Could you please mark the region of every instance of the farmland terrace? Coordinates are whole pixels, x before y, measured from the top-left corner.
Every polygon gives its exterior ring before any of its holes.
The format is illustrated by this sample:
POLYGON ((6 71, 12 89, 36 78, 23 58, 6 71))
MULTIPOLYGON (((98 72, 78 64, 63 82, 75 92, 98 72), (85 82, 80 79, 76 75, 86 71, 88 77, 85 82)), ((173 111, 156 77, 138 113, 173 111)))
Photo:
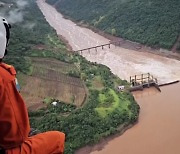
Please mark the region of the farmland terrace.
POLYGON ((74 77, 70 77, 67 73, 71 70, 76 68, 74 65, 65 63, 57 60, 55 59, 36 58, 32 58, 32 60, 31 75, 29 75, 19 74, 19 78, 21 82, 22 87, 21 92, 24 97, 26 101, 27 105, 30 109, 38 108, 44 106, 43 101, 45 103, 52 98, 65 102, 69 103, 73 103, 78 106, 81 106, 84 100, 86 95, 86 91, 83 83, 81 79, 79 78, 74 77), (37 102, 40 106, 37 108, 37 102))

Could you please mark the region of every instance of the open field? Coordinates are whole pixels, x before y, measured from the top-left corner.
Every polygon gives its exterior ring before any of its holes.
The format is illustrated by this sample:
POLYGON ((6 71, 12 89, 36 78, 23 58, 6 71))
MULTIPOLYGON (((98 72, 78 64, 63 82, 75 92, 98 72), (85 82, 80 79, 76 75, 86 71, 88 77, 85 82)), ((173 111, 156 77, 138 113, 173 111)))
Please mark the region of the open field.
POLYGON ((124 100, 119 98, 119 97, 113 89, 109 89, 109 91, 103 94, 102 93, 100 94, 98 100, 99 98, 100 103, 96 109, 95 109, 101 117, 105 117, 109 114, 117 110, 119 112, 123 112, 123 110, 128 110, 128 105, 130 105, 130 102, 124 99, 124 100))
POLYGON ((72 103, 78 106, 81 106, 86 96, 85 97, 86 94, 84 86, 82 81, 78 78, 70 77, 68 75, 64 74, 70 70, 75 69, 76 69, 74 65, 69 64, 58 61, 59 60, 40 58, 38 59, 34 58, 33 60, 32 58, 32 63, 31 76, 26 75, 22 74, 19 75, 20 82, 22 86, 21 92, 27 104, 28 108, 33 109, 38 109, 38 108, 43 106, 43 101, 49 100, 51 98, 57 99, 64 102, 71 103, 72 103))

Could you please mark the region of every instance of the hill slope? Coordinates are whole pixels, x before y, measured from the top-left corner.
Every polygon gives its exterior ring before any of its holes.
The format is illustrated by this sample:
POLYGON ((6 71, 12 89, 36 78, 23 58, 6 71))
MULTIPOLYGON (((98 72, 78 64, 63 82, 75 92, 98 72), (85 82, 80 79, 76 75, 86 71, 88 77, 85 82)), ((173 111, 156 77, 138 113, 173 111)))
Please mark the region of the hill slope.
POLYGON ((168 48, 169 50, 175 43, 180 33, 180 10, 179 12, 180 4, 180 0, 157 0, 110 0, 75 0, 47 0, 45 1, 52 5, 55 4, 57 10, 61 12, 65 15, 70 17, 78 21, 83 21, 100 29, 107 32, 120 37, 151 46, 156 47, 168 48))
POLYGON ((10 43, 8 49, 9 50, 8 55, 4 58, 5 62, 14 66, 18 72, 18 77, 21 87, 21 93, 24 97, 26 102, 27 107, 31 109, 36 109, 43 106, 43 101, 49 98, 55 98, 68 103, 73 103, 79 107, 83 102, 85 97, 86 97, 85 88, 81 79, 79 78, 71 77, 72 73, 79 72, 75 65, 70 63, 72 63, 71 60, 67 55, 67 51, 66 47, 64 43, 58 39, 55 32, 48 24, 45 20, 41 12, 38 8, 34 0, 26 1, 27 0, 21 1, 17 0, 15 1, 11 0, 5 1, 0 0, 0 2, 5 2, 5 5, 1 6, 0 15, 5 16, 12 26, 10 43), (76 85, 71 84, 73 81, 77 83, 76 85), (49 61, 45 58, 49 57, 49 61), (19 13, 16 12, 17 9, 19 13), (16 16, 12 14, 13 12, 16 16))
MULTIPOLYGON (((66 46, 59 40, 55 33, 46 21, 38 8, 35 0, 24 0, 27 4, 25 9, 24 20, 13 25, 11 43, 9 47, 9 56, 4 60, 10 64, 15 64, 17 70, 19 75, 22 87, 25 87, 24 91, 26 98, 37 96, 42 99, 48 95, 55 96, 60 96, 60 101, 55 99, 51 100, 45 108, 35 111, 29 112, 31 127, 39 129, 41 131, 58 130, 66 133, 66 142, 65 153, 70 154, 74 153, 75 150, 85 145, 92 143, 97 143, 101 138, 115 133, 115 132, 124 130, 128 126, 133 124, 137 121, 139 112, 139 107, 130 93, 126 91, 120 93, 117 89, 117 85, 125 85, 125 88, 129 86, 127 82, 120 79, 111 73, 110 69, 103 65, 99 65, 95 63, 88 62, 85 58, 77 54, 67 52, 66 46), (83 97, 85 95, 82 91, 85 84, 88 92, 87 98, 85 104, 79 108, 76 102, 81 92, 83 97), (73 92, 78 96, 70 99, 70 104, 63 103, 62 98, 65 94, 71 97, 73 92), (51 105, 52 101, 57 101, 58 105, 55 107, 51 105), (27 27, 28 23, 34 23, 32 27, 27 27)), ((10 0, 15 4, 19 0, 10 0)), ((12 9, 17 7, 14 4, 12 9)))

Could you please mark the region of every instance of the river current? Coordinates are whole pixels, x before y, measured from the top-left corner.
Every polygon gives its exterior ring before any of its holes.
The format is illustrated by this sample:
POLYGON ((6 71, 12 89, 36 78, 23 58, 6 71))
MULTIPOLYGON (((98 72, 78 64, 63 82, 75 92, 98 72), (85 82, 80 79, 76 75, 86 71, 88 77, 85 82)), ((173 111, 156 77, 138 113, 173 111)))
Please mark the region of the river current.
MULTIPOLYGON (((106 65, 111 69, 113 73, 117 75, 122 79, 130 80, 129 79, 130 76, 143 73, 151 73, 154 77, 158 78, 159 83, 169 82, 180 79, 180 61, 160 56, 145 52, 140 52, 119 47, 113 47, 109 49, 108 47, 103 50, 98 48, 98 52, 95 51, 90 53, 90 55, 88 51, 83 53, 83 54, 88 60, 106 65)), ((44 4, 44 0, 38 0, 39 6, 50 25, 56 30, 57 34, 62 35, 67 40, 74 50, 82 49, 102 44, 109 43, 109 40, 90 30, 89 29, 80 27, 71 21, 63 18, 63 16, 59 13, 51 6, 45 3, 44 4)))
MULTIPOLYGON (((94 154, 180 154, 180 117, 179 119, 180 111, 180 84, 174 84, 176 85, 167 86, 161 88, 162 92, 158 92, 155 88, 146 89, 142 92, 133 92, 135 98, 141 108, 140 116, 138 124, 124 133, 123 135, 111 140, 99 151, 92 147, 91 153, 94 154)), ((106 65, 110 68, 112 72, 120 77, 120 78, 129 80, 129 76, 148 72, 158 78, 159 83, 164 83, 180 79, 180 61, 163 57, 145 52, 140 52, 113 46, 112 48, 98 49, 98 52, 94 51, 83 53, 83 56, 88 60, 106 65)), ((86 28, 80 27, 71 21, 66 19, 51 6, 45 3, 44 0, 37 0, 37 2, 46 19, 49 23, 56 31, 58 35, 62 35, 69 43, 72 47, 73 50, 77 50, 107 43, 111 41, 86 28)), ((87 152, 83 149, 78 152, 83 154, 91 152, 87 152)))

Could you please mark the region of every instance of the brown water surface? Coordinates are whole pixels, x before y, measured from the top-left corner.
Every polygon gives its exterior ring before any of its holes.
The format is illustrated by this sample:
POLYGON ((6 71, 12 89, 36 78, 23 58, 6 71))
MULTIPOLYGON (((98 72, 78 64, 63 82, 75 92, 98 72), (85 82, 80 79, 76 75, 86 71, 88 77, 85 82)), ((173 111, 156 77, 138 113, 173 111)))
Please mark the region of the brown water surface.
POLYGON ((106 146, 100 151, 95 151, 91 154, 180 154, 180 95, 180 83, 176 84, 170 86, 162 87, 162 93, 158 92, 155 88, 146 89, 142 92, 135 92, 133 93, 137 101, 141 108, 139 120, 139 123, 132 128, 127 131, 122 135, 108 142, 106 146))

